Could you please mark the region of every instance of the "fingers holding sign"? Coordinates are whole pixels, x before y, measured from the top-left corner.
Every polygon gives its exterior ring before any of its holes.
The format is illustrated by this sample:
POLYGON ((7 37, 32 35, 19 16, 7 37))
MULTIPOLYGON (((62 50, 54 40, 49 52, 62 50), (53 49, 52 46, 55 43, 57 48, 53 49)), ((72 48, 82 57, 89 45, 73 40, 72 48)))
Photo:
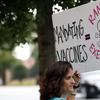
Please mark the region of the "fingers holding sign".
POLYGON ((74 88, 78 88, 80 84, 80 78, 81 80, 80 72, 79 74, 77 70, 76 70, 73 76, 74 81, 75 79, 75 84, 74 88))

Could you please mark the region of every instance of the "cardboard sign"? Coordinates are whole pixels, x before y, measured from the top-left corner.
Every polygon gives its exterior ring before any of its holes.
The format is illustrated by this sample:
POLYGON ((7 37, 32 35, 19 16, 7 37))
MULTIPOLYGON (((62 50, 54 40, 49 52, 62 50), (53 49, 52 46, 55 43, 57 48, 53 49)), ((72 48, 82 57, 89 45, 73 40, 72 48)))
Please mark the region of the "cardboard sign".
POLYGON ((81 72, 85 72, 97 70, 100 70, 100 0, 99 0, 77 7, 73 8, 63 12, 56 14, 52 15, 54 30, 55 38, 56 54, 57 60, 66 61, 66 60, 70 62, 73 66, 73 67, 81 72))

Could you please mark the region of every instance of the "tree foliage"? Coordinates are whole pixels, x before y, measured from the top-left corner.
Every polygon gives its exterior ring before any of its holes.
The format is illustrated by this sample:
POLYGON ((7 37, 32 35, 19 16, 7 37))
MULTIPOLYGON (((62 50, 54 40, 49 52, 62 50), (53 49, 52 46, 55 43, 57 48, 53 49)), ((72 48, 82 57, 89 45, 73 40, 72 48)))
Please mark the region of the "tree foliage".
POLYGON ((32 0, 15 0, 17 1, 11 0, 1 0, 0 3, 0 37, 1 35, 0 40, 0 44, 1 44, 0 48, 2 48, 7 49, 5 48, 10 48, 14 47, 14 45, 21 43, 25 43, 27 40, 27 38, 31 33, 35 27, 34 20, 35 18, 33 16, 33 12, 30 12, 30 8, 33 9, 33 5, 31 1, 32 0))
POLYGON ((11 69, 16 65, 14 65, 16 61, 15 59, 11 54, 11 52, 4 51, 0 51, 0 77, 2 78, 3 84, 4 86, 6 83, 6 71, 7 69, 11 69))
POLYGON ((17 64, 13 69, 13 79, 17 79, 21 81, 25 78, 27 77, 27 70, 24 66, 20 64, 20 65, 17 64))

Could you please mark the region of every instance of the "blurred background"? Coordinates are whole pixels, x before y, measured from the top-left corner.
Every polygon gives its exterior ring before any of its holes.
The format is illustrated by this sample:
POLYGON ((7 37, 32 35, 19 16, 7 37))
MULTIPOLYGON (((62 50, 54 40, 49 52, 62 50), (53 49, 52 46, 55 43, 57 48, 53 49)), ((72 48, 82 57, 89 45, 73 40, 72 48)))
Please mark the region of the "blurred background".
MULTIPOLYGON (((47 66, 55 61, 55 47, 54 42, 55 42, 54 38, 52 22, 52 15, 53 13, 57 13, 86 3, 96 1, 94 0, 44 0, 44 3, 43 0, 15 0, 17 1, 9 0, 0 0, 0 100, 39 100, 39 95, 40 97, 39 91, 39 87, 38 82, 39 76, 43 74, 43 72, 46 67, 47 66)), ((100 71, 93 71, 95 72, 91 72, 83 73, 81 75, 81 82, 80 87, 77 91, 77 93, 76 98, 80 100, 83 99, 83 100, 92 99, 100 99, 100 71)))

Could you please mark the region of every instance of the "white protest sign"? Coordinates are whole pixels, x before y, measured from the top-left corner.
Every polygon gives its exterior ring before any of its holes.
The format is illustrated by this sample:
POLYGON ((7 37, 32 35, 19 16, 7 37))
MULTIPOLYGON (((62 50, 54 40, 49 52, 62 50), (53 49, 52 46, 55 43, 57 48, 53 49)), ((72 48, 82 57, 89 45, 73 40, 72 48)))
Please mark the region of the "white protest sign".
POLYGON ((99 0, 77 7, 73 8, 63 12, 57 14, 53 14, 52 16, 54 29, 55 39, 56 52, 57 60, 66 61, 66 60, 70 62, 73 66, 73 67, 81 72, 85 72, 89 71, 100 70, 100 0, 99 0))

